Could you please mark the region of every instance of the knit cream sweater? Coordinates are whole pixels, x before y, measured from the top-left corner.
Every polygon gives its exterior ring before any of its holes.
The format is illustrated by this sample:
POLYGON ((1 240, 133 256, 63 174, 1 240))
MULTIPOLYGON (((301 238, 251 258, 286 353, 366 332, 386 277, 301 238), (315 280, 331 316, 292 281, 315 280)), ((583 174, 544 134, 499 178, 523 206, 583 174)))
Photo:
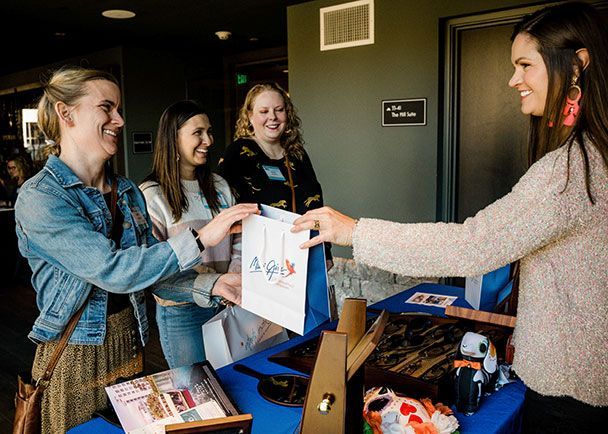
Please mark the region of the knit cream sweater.
MULTIPOLYGON (((198 229, 204 226, 212 220, 214 216, 196 180, 182 180, 181 181, 189 205, 179 221, 174 221, 173 213, 158 183, 150 181, 145 182, 139 186, 146 199, 147 209, 153 224, 153 234, 157 239, 162 241, 170 238, 190 228, 198 229)), ((193 295, 196 302, 205 308, 211 306, 209 296, 215 283, 221 274, 229 272, 234 273, 239 273, 241 269, 241 234, 227 235, 217 246, 206 248, 201 254, 203 264, 194 268, 199 274, 195 281, 183 280, 178 274, 161 282, 157 286, 191 286, 197 289, 193 295)), ((235 204, 235 200, 226 181, 217 174, 213 174, 215 186, 218 196, 220 211, 235 204)), ((154 294, 156 301, 162 305, 169 306, 183 303, 163 299, 154 294)))
POLYGON ((590 185, 595 205, 589 201, 585 188, 583 154, 578 146, 573 146, 570 152, 568 177, 568 152, 565 146, 548 154, 532 166, 511 192, 461 224, 451 223, 400 224, 374 219, 360 219, 353 235, 354 256, 356 261, 397 273, 412 276, 468 276, 481 275, 521 258, 520 289, 517 325, 514 334, 515 350, 514 369, 527 385, 538 393, 554 396, 566 395, 596 406, 608 404, 608 174, 600 154, 592 144, 586 143, 591 176, 590 185))

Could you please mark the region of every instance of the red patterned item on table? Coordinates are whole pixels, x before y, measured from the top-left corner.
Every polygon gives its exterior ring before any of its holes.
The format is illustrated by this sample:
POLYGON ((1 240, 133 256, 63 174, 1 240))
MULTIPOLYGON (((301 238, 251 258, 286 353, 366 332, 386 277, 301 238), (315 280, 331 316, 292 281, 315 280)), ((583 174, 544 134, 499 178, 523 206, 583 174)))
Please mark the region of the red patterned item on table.
POLYGON ((430 399, 419 400, 399 395, 387 388, 376 387, 369 390, 364 397, 364 406, 363 415, 365 420, 370 426, 374 434, 450 434, 455 432, 459 425, 449 408, 440 403, 433 405, 430 399))

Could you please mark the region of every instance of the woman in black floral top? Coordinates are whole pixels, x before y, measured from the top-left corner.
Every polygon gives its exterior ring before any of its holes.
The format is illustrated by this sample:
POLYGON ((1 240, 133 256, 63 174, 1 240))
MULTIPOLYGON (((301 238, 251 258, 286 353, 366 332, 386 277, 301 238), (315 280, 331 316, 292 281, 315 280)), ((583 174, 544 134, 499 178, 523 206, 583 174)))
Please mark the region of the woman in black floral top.
MULTIPOLYGON (((276 83, 257 84, 248 92, 236 124, 235 141, 227 148, 218 168, 222 177, 226 179, 234 191, 238 202, 260 203, 302 214, 310 210, 323 206, 322 189, 316 177, 311 161, 303 147, 303 141, 300 129, 300 120, 287 93, 276 83)), ((326 244, 326 254, 329 268, 331 264, 330 244, 326 244)))

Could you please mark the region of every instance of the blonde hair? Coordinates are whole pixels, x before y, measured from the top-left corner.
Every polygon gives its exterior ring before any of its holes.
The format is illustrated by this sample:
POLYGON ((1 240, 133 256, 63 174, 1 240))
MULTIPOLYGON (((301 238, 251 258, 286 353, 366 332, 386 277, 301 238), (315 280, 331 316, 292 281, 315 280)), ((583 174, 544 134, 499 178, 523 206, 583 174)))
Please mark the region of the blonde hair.
POLYGON ((269 82, 254 85, 248 92, 246 96, 245 101, 239 112, 234 139, 245 138, 250 138, 254 136, 253 127, 249 121, 249 117, 253 111, 253 106, 258 95, 265 91, 272 91, 278 93, 283 99, 287 116, 287 123, 286 128, 281 137, 281 145, 289 157, 296 157, 301 160, 303 157, 303 146, 304 142, 301 131, 301 122, 292 103, 288 94, 281 86, 274 82, 269 82))
POLYGON ((62 102, 70 106, 75 105, 78 100, 86 94, 85 86, 88 81, 99 80, 110 81, 118 86, 119 84, 116 78, 110 73, 103 71, 78 67, 64 67, 54 72, 46 84, 43 85, 44 91, 38 105, 38 124, 47 139, 48 147, 45 151, 49 154, 59 155, 60 149, 60 127, 59 118, 55 110, 55 103, 62 102))

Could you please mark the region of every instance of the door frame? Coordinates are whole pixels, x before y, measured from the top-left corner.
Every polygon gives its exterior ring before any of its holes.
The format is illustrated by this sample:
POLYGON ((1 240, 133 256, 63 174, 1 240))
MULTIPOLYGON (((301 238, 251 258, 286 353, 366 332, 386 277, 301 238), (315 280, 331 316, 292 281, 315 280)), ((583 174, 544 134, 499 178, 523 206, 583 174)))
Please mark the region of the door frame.
POLYGON ((544 7, 559 3, 551 2, 538 5, 514 8, 506 10, 443 19, 440 25, 440 33, 443 43, 443 54, 440 70, 444 72, 440 78, 440 101, 442 105, 439 136, 442 140, 439 146, 438 159, 438 165, 437 220, 447 222, 455 222, 458 200, 459 126, 458 121, 460 96, 458 91, 460 83, 460 65, 461 35, 463 31, 509 24, 515 25, 522 17, 544 7))

